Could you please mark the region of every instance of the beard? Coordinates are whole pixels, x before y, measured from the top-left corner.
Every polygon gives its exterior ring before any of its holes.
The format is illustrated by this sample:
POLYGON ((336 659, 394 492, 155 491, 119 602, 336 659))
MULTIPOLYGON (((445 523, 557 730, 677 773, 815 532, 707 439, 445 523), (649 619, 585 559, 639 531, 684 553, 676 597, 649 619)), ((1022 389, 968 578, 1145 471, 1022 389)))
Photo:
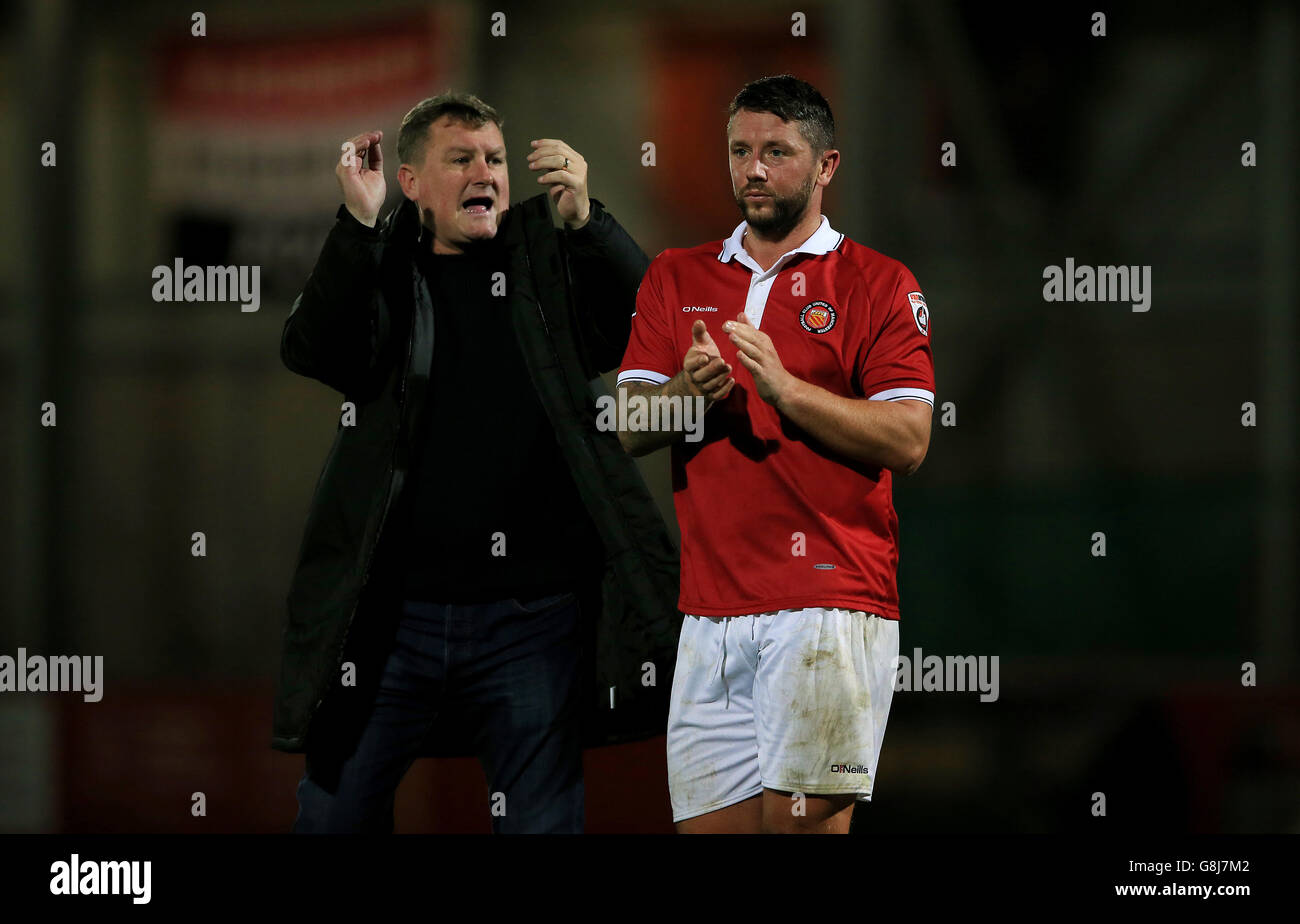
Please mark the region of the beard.
POLYGON ((750 214, 755 207, 744 200, 744 192, 754 188, 747 186, 734 196, 743 217, 752 229, 770 239, 778 240, 786 236, 799 222, 806 212, 816 174, 810 173, 803 185, 794 194, 784 197, 779 196, 769 189, 762 190, 770 195, 772 208, 770 214, 760 217, 750 214))

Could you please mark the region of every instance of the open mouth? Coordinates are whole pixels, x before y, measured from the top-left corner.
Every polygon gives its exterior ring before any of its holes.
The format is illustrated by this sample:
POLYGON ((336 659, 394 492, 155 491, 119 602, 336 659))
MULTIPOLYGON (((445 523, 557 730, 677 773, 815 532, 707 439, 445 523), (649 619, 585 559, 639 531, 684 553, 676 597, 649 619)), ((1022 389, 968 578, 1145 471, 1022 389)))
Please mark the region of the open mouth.
POLYGON ((491 211, 494 204, 493 200, 489 197, 483 196, 467 198, 462 204, 462 208, 471 215, 486 215, 491 211))

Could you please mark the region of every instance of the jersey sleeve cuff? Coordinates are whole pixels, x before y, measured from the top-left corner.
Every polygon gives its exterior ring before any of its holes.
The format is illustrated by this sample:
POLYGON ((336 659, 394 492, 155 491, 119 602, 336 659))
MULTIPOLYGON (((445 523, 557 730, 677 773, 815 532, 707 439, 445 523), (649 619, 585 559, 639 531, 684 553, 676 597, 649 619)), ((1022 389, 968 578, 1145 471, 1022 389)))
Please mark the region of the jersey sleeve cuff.
POLYGON ((616 384, 621 385, 631 382, 646 382, 651 384, 660 385, 669 381, 671 377, 651 370, 639 369, 629 369, 620 371, 616 384))
POLYGON ((933 407, 934 403, 934 395, 932 391, 911 387, 898 387, 884 390, 869 396, 869 400, 880 400, 893 401, 905 399, 920 400, 925 401, 933 407))

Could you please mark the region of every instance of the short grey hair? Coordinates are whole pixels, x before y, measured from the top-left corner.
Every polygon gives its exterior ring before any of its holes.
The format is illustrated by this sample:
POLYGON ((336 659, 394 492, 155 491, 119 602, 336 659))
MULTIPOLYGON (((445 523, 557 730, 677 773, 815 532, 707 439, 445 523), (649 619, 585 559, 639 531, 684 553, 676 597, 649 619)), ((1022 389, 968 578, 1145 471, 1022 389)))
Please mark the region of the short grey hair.
POLYGON ((429 138, 429 127, 441 117, 447 115, 476 129, 491 121, 503 130, 504 121, 495 109, 473 94, 456 91, 448 91, 423 100, 406 113, 399 128, 397 140, 397 152, 399 163, 418 164, 423 160, 426 145, 429 138))

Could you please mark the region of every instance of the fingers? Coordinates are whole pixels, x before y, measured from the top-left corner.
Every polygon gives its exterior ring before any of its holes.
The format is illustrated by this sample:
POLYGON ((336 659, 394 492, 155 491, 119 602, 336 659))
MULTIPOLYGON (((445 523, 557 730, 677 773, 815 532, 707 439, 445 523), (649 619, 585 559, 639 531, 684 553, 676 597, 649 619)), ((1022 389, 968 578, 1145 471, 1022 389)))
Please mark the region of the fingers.
POLYGON ((687 372, 697 384, 721 373, 729 372, 731 367, 719 356, 703 355, 687 372))
POLYGON ((363 132, 349 139, 357 151, 360 152, 371 144, 376 143, 382 139, 382 130, 373 130, 371 131, 363 132))
MULTIPOLYGON (((763 349, 763 342, 756 337, 752 337, 748 334, 738 334, 734 329, 731 334, 731 342, 736 344, 736 351, 743 353, 747 353, 755 359, 762 355, 763 349)), ((749 330, 754 330, 752 326, 749 330)), ((757 334, 758 330, 753 332, 757 334)))
POLYGON ((761 357, 762 351, 759 345, 732 335, 731 340, 737 348, 737 352, 738 356, 748 356, 753 359, 757 359, 761 357))
POLYGON ((705 322, 701 320, 696 320, 692 326, 692 344, 695 348, 711 355, 718 355, 719 351, 716 345, 708 331, 705 322))
POLYGON ((530 160, 535 157, 558 154, 562 157, 566 156, 573 160, 580 159, 576 151, 566 143, 559 139, 537 139, 530 142, 534 150, 529 155, 530 160))
POLYGON ((528 159, 530 170, 549 169, 560 171, 576 172, 579 161, 561 154, 548 154, 539 156, 535 151, 528 159))
POLYGON ((734 385, 733 367, 721 358, 703 320, 696 320, 692 326, 692 345, 684 357, 683 364, 690 385, 708 399, 715 402, 725 397, 734 385))
POLYGON ((770 338, 765 334, 747 323, 743 325, 736 322, 727 322, 723 328, 729 332, 729 338, 739 349, 746 350, 752 355, 770 346, 770 338))
POLYGON ((527 157, 529 169, 533 171, 544 170, 550 171, 536 178, 539 184, 560 184, 579 190, 585 182, 587 165, 585 159, 565 143, 556 139, 541 139, 530 142, 534 149, 527 157))
POLYGON ((692 374, 698 385, 718 376, 728 374, 732 367, 719 356, 706 357, 704 361, 697 365, 692 374))
POLYGON ((541 160, 546 160, 548 164, 563 166, 566 158, 572 166, 581 163, 585 164, 585 159, 571 147, 561 141, 550 139, 543 139, 530 142, 533 149, 526 157, 531 167, 541 160))
POLYGON ((727 332, 734 338, 738 336, 747 339, 753 339, 760 336, 766 336, 751 325, 742 313, 740 318, 744 318, 744 323, 737 321, 729 321, 722 323, 723 330, 727 332))
POLYGON ((734 379, 730 377, 731 367, 727 366, 721 373, 706 381, 696 383, 698 388, 704 393, 706 397, 715 397, 716 393, 730 382, 734 384, 734 379))
POLYGON ((543 184, 559 184, 569 187, 573 187, 577 186, 579 182, 579 178, 570 171, 564 170, 554 170, 538 177, 537 182, 543 184))
POLYGON ((376 170, 382 169, 382 154, 380 148, 380 144, 383 134, 382 130, 374 130, 360 133, 348 140, 355 152, 355 160, 352 165, 359 170, 365 165, 369 154, 369 169, 376 170))
POLYGON ((710 357, 705 356, 695 368, 687 371, 693 385, 706 397, 716 400, 718 393, 728 382, 733 381, 730 377, 733 368, 718 356, 710 357))

